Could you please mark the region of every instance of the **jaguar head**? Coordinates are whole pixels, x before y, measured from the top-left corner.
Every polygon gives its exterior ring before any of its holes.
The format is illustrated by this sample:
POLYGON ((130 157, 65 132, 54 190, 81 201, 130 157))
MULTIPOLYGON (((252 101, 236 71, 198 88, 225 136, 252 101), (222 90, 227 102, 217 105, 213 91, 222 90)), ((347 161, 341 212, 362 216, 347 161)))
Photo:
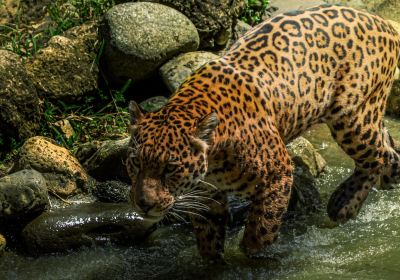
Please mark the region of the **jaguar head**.
POLYGON ((146 217, 160 219, 173 207, 176 211, 191 212, 187 208, 191 205, 201 205, 192 203, 190 198, 199 192, 198 188, 205 176, 208 168, 207 153, 209 146, 213 141, 215 128, 218 122, 216 113, 211 113, 199 118, 194 118, 182 108, 167 106, 156 112, 144 114, 133 100, 129 106, 131 122, 130 127, 131 138, 126 162, 127 170, 132 182, 130 194, 131 202, 136 211, 146 217))

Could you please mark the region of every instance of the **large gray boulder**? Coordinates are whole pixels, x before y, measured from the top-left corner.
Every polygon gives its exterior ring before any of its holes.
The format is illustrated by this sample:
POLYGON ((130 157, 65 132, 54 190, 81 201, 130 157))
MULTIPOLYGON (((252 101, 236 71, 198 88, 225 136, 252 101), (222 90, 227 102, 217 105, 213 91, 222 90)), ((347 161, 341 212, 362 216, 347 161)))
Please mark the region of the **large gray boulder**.
POLYGON ((244 0, 161 0, 140 0, 143 1, 155 2, 170 6, 184 14, 193 22, 199 32, 200 40, 200 46, 202 49, 221 48, 225 46, 232 35, 232 31, 235 27, 238 18, 242 13, 246 6, 244 0))
POLYGON ((81 40, 76 40, 61 36, 54 36, 49 41, 47 47, 38 51, 33 59, 29 60, 26 67, 34 83, 39 95, 44 97, 48 100, 55 102, 61 101, 68 102, 81 100, 87 95, 94 92, 98 89, 97 85, 98 71, 93 58, 87 51, 86 47, 81 40))
POLYGON ((66 208, 60 208, 50 212, 45 212, 34 220, 24 228, 22 235, 27 251, 32 254, 36 254, 66 251, 83 246, 88 246, 111 243, 126 243, 130 244, 141 241, 151 230, 156 221, 144 219, 132 210, 131 205, 119 203, 118 204, 106 203, 92 203, 76 205, 66 208))
POLYGON ((49 208, 49 201, 47 193, 47 188, 46 181, 41 174, 34 170, 22 170, 4 177, 0 178, 0 227, 8 229, 12 226, 16 227, 29 221, 39 215, 45 210, 49 208))
POLYGON ((219 58, 219 56, 209 52, 201 51, 195 52, 189 52, 178 56, 172 59, 163 65, 160 69, 160 74, 164 82, 172 94, 174 93, 185 80, 188 77, 199 68, 206 63, 212 60, 219 58))
POLYGON ((19 141, 27 138, 33 136, 38 129, 41 113, 41 108, 39 99, 35 87, 24 68, 19 57, 14 53, 0 49, 0 157, 4 149, 1 147, 14 139, 19 141))
POLYGON ((101 64, 109 80, 116 83, 122 83, 129 78, 135 81, 141 80, 155 73, 159 66, 177 54, 196 50, 199 45, 199 37, 196 28, 188 18, 176 10, 166 6, 154 3, 142 2, 137 3, 126 3, 114 6, 105 15, 105 19, 102 25, 101 30, 103 36, 106 41, 106 45, 102 59, 101 64))

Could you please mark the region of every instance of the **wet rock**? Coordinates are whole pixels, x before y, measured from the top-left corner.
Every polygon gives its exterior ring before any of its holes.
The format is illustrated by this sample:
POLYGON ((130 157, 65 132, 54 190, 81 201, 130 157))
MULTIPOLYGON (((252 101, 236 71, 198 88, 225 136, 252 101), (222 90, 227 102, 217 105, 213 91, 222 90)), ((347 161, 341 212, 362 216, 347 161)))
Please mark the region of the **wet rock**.
POLYGON ((272 11, 271 16, 274 16, 278 14, 291 11, 307 9, 308 8, 318 6, 324 4, 325 4, 325 2, 321 0, 310 0, 306 1, 290 0, 271 0, 269 5, 274 7, 273 13, 272 11))
POLYGON ((0 49, 0 158, 5 150, 10 146, 13 140, 23 140, 34 135, 38 129, 41 113, 41 108, 39 99, 35 88, 24 68, 19 57, 14 53, 0 49))
POLYGON ((396 116, 400 116, 400 80, 398 80, 394 82, 390 95, 387 102, 386 112, 387 114, 396 116))
POLYGON ((303 172, 307 172, 313 177, 318 177, 323 170, 326 166, 326 162, 322 156, 320 155, 309 141, 302 137, 298 137, 287 145, 288 151, 292 158, 296 166, 302 168, 303 172))
POLYGON ((31 168, 40 172, 46 179, 49 191, 50 191, 62 196, 68 196, 74 194, 80 189, 85 189, 89 179, 86 172, 76 158, 72 156, 70 152, 66 149, 57 145, 53 140, 44 137, 36 136, 27 140, 21 148, 19 152, 19 157, 11 170, 14 171, 31 168))
POLYGON ((119 181, 108 181, 104 182, 98 182, 92 190, 92 194, 97 197, 99 201, 104 202, 116 202, 114 203, 123 202, 128 202, 129 198, 130 185, 119 181))
POLYGON ((47 193, 47 188, 46 181, 40 173, 34 170, 22 170, 20 171, 1 178, 0 179, 0 227, 8 230, 12 227, 18 227, 25 224, 40 214, 49 207, 49 201, 47 193))
POLYGON ((98 89, 97 82, 98 72, 93 57, 87 52, 86 47, 80 40, 75 40, 67 38, 63 36, 53 36, 48 43, 48 47, 42 49, 37 52, 34 58, 27 62, 26 68, 30 76, 34 83, 39 95, 44 97, 48 100, 55 102, 61 101, 68 102, 81 100, 85 96, 94 92, 98 89))
POLYGON ((22 233, 22 237, 24 241, 27 251, 32 254, 36 254, 65 251, 83 246, 90 246, 110 243, 117 243, 132 244, 141 241, 153 228, 155 221, 145 220, 132 210, 131 206, 127 204, 95 203, 91 204, 84 204, 73 206, 44 213, 26 226, 22 233))
POLYGON ((83 165, 89 174, 98 181, 119 180, 123 182, 130 183, 130 180, 126 170, 125 163, 126 155, 129 142, 129 138, 125 138, 120 140, 114 140, 104 141, 96 152, 89 158, 84 161, 83 165))
POLYGON ((6 240, 4 236, 0 233, 0 257, 1 257, 5 249, 6 245, 6 240))
POLYGON ((309 141, 302 137, 298 137, 290 143, 287 146, 288 151, 291 156, 294 163, 294 185, 289 205, 289 215, 303 215, 314 211, 320 209, 321 205, 321 199, 320 194, 316 186, 315 178, 319 176, 326 166, 326 160, 320 155, 309 141))
POLYGON ((201 51, 196 52, 191 52, 180 55, 172 59, 163 65, 160 69, 160 74, 164 82, 167 86, 171 93, 174 93, 185 80, 188 77, 195 71, 203 65, 212 60, 220 57, 210 52, 201 51))
POLYGON ((238 18, 241 15, 245 8, 245 1, 239 0, 194 0, 190 1, 184 0, 154 0, 151 2, 156 2, 170 6, 187 16, 195 25, 200 35, 200 47, 203 49, 216 48, 220 48, 225 46, 232 34, 231 33, 235 26, 238 18))
POLYGON ((167 6, 154 3, 142 2, 137 3, 128 3, 117 5, 112 8, 106 13, 101 32, 106 41, 106 45, 101 63, 108 78, 111 82, 122 83, 127 79, 131 79, 137 81, 145 78, 156 72, 159 66, 174 56, 180 53, 197 50, 199 43, 199 39, 197 31, 195 27, 187 17, 175 10, 167 6))

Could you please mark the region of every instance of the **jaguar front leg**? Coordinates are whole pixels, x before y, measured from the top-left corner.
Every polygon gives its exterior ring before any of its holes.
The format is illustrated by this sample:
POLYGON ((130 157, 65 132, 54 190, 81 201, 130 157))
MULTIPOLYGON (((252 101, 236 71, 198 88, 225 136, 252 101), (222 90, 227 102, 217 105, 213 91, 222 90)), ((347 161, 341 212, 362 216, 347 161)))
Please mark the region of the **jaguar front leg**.
POLYGON ((252 196, 252 202, 241 246, 243 250, 248 256, 252 256, 262 250, 262 249, 276 241, 282 221, 282 217, 286 213, 291 193, 291 189, 293 184, 293 180, 290 169, 274 176, 269 182, 265 181, 257 185, 255 189, 255 193, 252 196))
POLYGON ((225 230, 228 218, 228 210, 226 194, 221 192, 217 192, 206 199, 207 200, 202 202, 209 207, 209 211, 202 211, 197 214, 190 215, 196 237, 199 252, 202 257, 218 263, 224 262, 223 257, 224 250, 225 230))

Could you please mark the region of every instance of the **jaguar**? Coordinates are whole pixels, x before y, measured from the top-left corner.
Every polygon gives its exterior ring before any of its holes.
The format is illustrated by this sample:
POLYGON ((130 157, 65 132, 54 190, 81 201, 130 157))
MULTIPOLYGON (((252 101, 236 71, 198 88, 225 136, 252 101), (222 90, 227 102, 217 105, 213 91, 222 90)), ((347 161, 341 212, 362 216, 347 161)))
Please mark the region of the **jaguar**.
POLYGON ((189 214, 194 230, 200 255, 211 260, 223 260, 225 230, 228 215, 227 194, 233 194, 251 202, 242 240, 240 246, 247 255, 254 256, 276 240, 293 188, 293 171, 292 162, 285 145, 313 125, 322 122, 327 124, 333 137, 341 147, 355 162, 354 173, 338 186, 329 199, 326 212, 333 221, 343 223, 356 216, 372 188, 380 182, 390 185, 400 181, 400 159, 392 138, 384 126, 383 118, 387 99, 395 77, 400 53, 400 36, 390 24, 378 16, 344 6, 323 5, 305 10, 289 12, 273 17, 250 30, 242 37, 222 56, 205 64, 186 79, 164 107, 155 112, 144 113, 134 101, 129 104, 131 137, 126 164, 132 183, 130 194, 133 205, 145 217, 159 219, 169 214, 178 217, 189 214))

